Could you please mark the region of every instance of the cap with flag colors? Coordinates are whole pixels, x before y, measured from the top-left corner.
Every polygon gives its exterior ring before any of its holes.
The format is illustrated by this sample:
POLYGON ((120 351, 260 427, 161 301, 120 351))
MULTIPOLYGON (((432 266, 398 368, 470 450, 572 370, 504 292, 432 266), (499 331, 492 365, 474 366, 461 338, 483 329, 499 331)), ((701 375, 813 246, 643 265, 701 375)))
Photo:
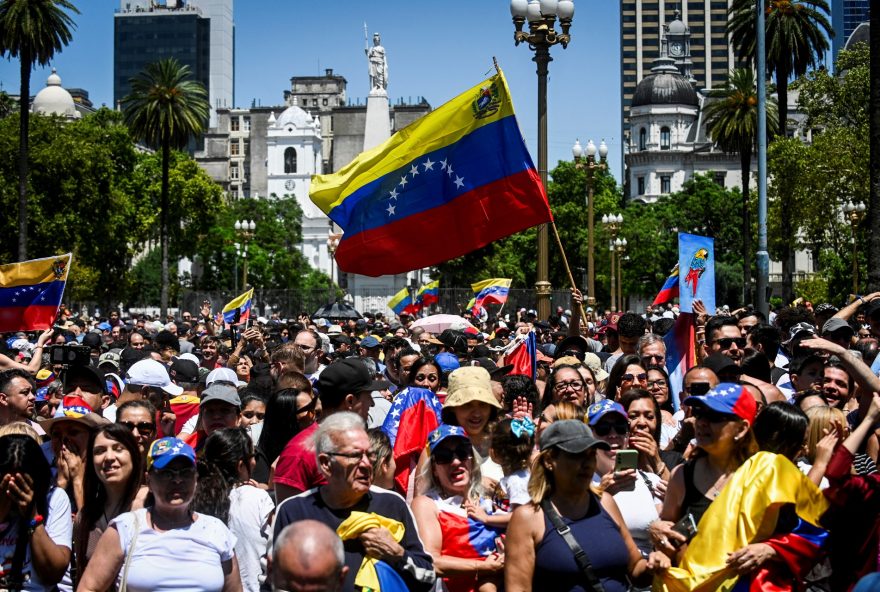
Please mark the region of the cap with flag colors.
POLYGON ((398 292, 388 301, 387 306, 397 315, 414 312, 415 306, 408 287, 404 287, 398 292))
POLYGON ((507 300, 512 279, 494 278, 485 280, 471 284, 472 289, 474 293, 474 306, 483 306, 494 303, 499 304, 504 304, 507 300))
POLYGON ((416 302, 419 307, 427 307, 439 301, 439 280, 435 280, 420 287, 416 296, 416 302))
POLYGON ((226 304, 222 311, 224 322, 230 325, 236 325, 245 323, 249 319, 254 289, 252 288, 226 304))
POLYGON ((440 263, 487 245, 493 241, 552 219, 545 192, 517 125, 507 83, 500 72, 399 131, 383 144, 361 154, 335 174, 314 176, 311 182, 310 199, 345 231, 335 254, 338 265, 345 271, 373 276, 400 273, 440 263))
POLYGON ((53 323, 63 296, 72 256, 68 254, 4 265, 0 265, 0 333, 48 329, 53 323))
POLYGON ((652 306, 655 306, 667 303, 672 301, 679 296, 679 265, 677 262, 676 264, 652 303, 652 306))

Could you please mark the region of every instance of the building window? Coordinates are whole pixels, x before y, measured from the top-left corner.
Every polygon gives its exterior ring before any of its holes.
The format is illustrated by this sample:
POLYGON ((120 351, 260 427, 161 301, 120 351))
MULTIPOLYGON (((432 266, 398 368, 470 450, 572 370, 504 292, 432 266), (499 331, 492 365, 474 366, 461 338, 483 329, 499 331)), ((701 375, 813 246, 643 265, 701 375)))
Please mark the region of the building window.
POLYGON ((326 107, 327 105, 328 107, 328 100, 329 99, 326 98, 322 99, 322 105, 326 107))
POLYGON ((238 156, 239 154, 239 143, 237 140, 233 140, 231 141, 230 142, 230 150, 229 152, 231 156, 238 156))
POLYGON ((230 179, 234 180, 238 180, 239 178, 239 168, 237 164, 232 164, 230 167, 230 179))
POLYGON ((722 172, 715 172, 714 175, 714 180, 716 184, 722 187, 726 186, 725 185, 726 173, 722 172))
POLYGON ((647 131, 645 128, 641 128, 639 134, 639 150, 642 151, 646 150, 647 138, 647 131))
POLYGON ((284 174, 292 174, 297 172, 297 158, 296 149, 290 147, 285 150, 284 155, 284 174))
POLYGON ((243 127, 244 131, 250 131, 250 126, 251 122, 250 117, 246 116, 244 117, 243 118, 243 127))
POLYGON ((313 99, 312 101, 312 105, 316 107, 318 106, 318 101, 317 99, 313 99))
POLYGON ((640 196, 645 194, 645 177, 641 176, 637 178, 637 192, 640 196))
POLYGON ((244 156, 248 156, 250 151, 249 150, 249 141, 245 140, 243 143, 244 148, 242 153, 244 156))
POLYGON ((663 175, 660 177, 661 183, 661 194, 667 194, 671 192, 671 177, 668 175, 663 175))
POLYGON ((660 131, 660 150, 669 150, 671 143, 671 135, 669 127, 663 126, 660 131))
POLYGON ((239 131, 239 123, 240 125, 239 117, 235 116, 230 118, 230 131, 239 131))

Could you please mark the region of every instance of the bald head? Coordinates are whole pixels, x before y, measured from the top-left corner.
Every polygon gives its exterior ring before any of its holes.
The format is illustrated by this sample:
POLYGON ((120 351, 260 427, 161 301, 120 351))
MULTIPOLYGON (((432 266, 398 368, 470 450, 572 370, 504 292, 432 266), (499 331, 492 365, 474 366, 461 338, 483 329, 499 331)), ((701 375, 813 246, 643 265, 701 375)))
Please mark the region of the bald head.
POLYGON ((294 592, 335 592, 341 590, 348 570, 344 563, 345 558, 342 541, 336 533, 323 523, 313 520, 302 520, 289 525, 282 530, 275 542, 271 568, 273 589, 294 592))

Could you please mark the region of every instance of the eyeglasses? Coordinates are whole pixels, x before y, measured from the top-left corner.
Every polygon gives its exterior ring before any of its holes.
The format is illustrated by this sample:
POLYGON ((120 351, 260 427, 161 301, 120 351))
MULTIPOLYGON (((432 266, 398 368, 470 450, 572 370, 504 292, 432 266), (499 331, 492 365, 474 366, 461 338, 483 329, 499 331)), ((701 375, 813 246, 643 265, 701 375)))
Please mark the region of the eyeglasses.
POLYGON ((640 373, 635 375, 630 373, 626 373, 621 376, 621 382, 633 382, 637 380, 641 382, 647 380, 647 373, 640 373))
POLYGON ((592 427, 595 434, 601 437, 606 437, 613 431, 622 436, 628 434, 629 430, 629 425, 624 421, 619 422, 609 423, 599 423, 592 427))
POLYGON ((433 382, 439 380, 438 374, 419 374, 415 376, 415 381, 429 381, 433 382))
POLYGON ((651 381, 647 381, 646 385, 649 390, 656 387, 661 388, 667 388, 666 382, 663 378, 651 381))
POLYGON ((247 419, 251 419, 255 417, 260 421, 264 420, 265 414, 264 412, 244 411, 240 414, 247 419))
POLYGON ((690 395, 696 396, 700 396, 704 395, 710 391, 711 387, 709 383, 701 382, 695 382, 685 386, 686 392, 690 395))
POLYGON ((354 460, 359 460, 365 458, 370 461, 369 451, 354 451, 352 452, 326 452, 327 455, 351 459, 354 460))
POLYGON ((730 349, 734 343, 739 349, 743 349, 746 345, 746 339, 742 337, 727 337, 716 340, 722 350, 730 349))
POLYGON ((657 354, 646 354, 641 357, 641 361, 645 364, 650 365, 662 365, 665 360, 665 356, 657 354))
POLYGON ((708 421, 710 423, 721 423, 740 419, 738 416, 719 412, 705 408, 699 407, 693 409, 693 415, 696 419, 708 421))
POLYGON ((154 432, 156 427, 154 423, 150 422, 140 422, 136 423, 128 421, 120 421, 119 424, 127 428, 128 430, 133 432, 136 428, 140 434, 150 434, 154 432))
POLYGON ((569 389, 575 391, 581 391, 584 387, 584 382, 574 380, 576 381, 571 381, 556 383, 554 386, 554 391, 561 392, 569 389))
POLYGON ((430 454, 436 465, 444 465, 452 463, 453 459, 457 459, 461 462, 465 462, 473 458, 473 450, 470 444, 462 443, 454 448, 442 447, 437 448, 430 454))
POLYGON ((178 480, 187 480, 195 478, 196 474, 196 470, 195 467, 183 467, 185 468, 173 469, 162 469, 153 471, 152 474, 162 481, 168 482, 178 480))

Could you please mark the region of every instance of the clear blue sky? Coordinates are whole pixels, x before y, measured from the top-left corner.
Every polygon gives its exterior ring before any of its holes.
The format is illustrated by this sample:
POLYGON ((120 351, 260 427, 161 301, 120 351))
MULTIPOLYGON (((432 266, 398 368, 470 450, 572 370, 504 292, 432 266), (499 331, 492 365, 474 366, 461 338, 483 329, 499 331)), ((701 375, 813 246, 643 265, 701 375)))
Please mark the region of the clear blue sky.
MULTIPOLYGON (((366 20, 370 33, 380 31, 389 62, 389 93, 393 101, 424 96, 435 107, 482 80, 491 70, 494 55, 507 76, 514 98, 519 122, 533 157, 537 161, 537 80, 532 51, 523 45, 515 47, 508 0, 466 0, 452 3, 391 0, 380 2, 341 0, 308 3, 302 0, 237 0, 234 9, 236 31, 235 100, 238 106, 281 104, 291 76, 322 74, 326 67, 347 78, 349 99, 364 98, 368 91, 363 25, 366 20)), ((611 170, 619 180, 621 164, 620 124, 619 25, 619 2, 575 0, 576 10, 571 31, 572 41, 568 48, 552 47, 548 89, 549 169, 562 159, 571 159, 570 147, 576 139, 607 140, 611 170)), ((95 105, 112 104, 113 12, 120 4, 115 0, 73 0, 79 9, 73 41, 53 62, 65 86, 86 89, 95 105)), ((19 94, 19 62, 2 60, 0 64, 0 83, 8 93, 19 94)), ((31 81, 32 94, 43 88, 50 69, 37 69, 31 81)))

